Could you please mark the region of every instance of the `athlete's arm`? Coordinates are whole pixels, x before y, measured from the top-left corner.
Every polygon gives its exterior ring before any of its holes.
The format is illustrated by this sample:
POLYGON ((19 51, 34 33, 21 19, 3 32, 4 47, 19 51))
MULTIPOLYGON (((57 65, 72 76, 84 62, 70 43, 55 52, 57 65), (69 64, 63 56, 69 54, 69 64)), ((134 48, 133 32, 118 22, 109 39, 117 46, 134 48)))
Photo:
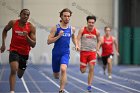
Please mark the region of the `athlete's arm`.
POLYGON ((5 50, 6 49, 5 42, 7 36, 7 32, 12 28, 15 21, 13 20, 9 21, 9 22, 4 28, 2 34, 2 45, 0 49, 1 51, 2 54, 5 50))
POLYGON ((82 35, 82 34, 84 30, 84 28, 81 28, 78 33, 77 40, 77 45, 79 49, 77 50, 80 51, 80 42, 82 35))
POLYGON ((64 32, 62 31, 61 30, 57 36, 55 36, 55 35, 57 28, 56 30, 56 26, 55 26, 53 27, 52 27, 51 31, 48 37, 47 44, 48 42, 48 45, 53 43, 57 40, 62 36, 64 32))
POLYGON ((34 48, 36 44, 36 29, 30 22, 30 29, 31 31, 29 35, 28 34, 27 32, 23 32, 23 33, 26 37, 27 41, 32 48, 34 48))
POLYGON ((98 56, 102 56, 101 55, 99 51, 100 48, 103 42, 103 37, 101 37, 100 36, 99 41, 97 44, 97 49, 96 49, 98 56))
POLYGON ((100 32, 97 30, 96 30, 97 42, 101 41, 100 40, 100 32))
POLYGON ((118 56, 119 54, 118 49, 118 45, 117 41, 115 37, 113 37, 113 39, 115 47, 117 54, 118 56))
POLYGON ((75 31, 76 31, 74 27, 72 27, 72 40, 74 45, 77 46, 77 39, 76 41, 75 31))

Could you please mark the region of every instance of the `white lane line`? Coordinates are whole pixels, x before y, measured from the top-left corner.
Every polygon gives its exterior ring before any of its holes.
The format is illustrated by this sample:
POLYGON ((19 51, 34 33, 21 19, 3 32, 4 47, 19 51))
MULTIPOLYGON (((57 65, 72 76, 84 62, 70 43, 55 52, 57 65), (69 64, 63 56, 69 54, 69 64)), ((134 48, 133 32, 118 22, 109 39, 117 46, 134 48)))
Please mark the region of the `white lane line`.
POLYGON ((130 75, 133 76, 131 75, 135 76, 140 77, 140 74, 139 74, 132 72, 121 72, 121 73, 130 75))
MULTIPOLYGON (((81 80, 74 77, 70 75, 67 75, 68 77, 81 83, 85 85, 89 85, 87 83, 81 80)), ((109 93, 99 88, 92 86, 91 87, 104 93, 109 93)))
MULTIPOLYGON (((121 90, 121 93, 134 93, 132 92, 131 92, 125 89, 126 88, 121 88, 118 86, 112 86, 115 87, 117 89, 121 90)), ((118 93, 119 93, 119 92, 118 91, 118 93)))
POLYGON ((34 81, 31 75, 30 75, 28 71, 26 72, 34 86, 36 87, 39 92, 39 93, 43 93, 39 86, 37 85, 35 79, 34 81))
POLYGON ((72 82, 67 82, 70 84, 76 88, 77 88, 83 91, 84 92, 88 92, 86 91, 82 88, 76 85, 72 82))
POLYGON ((118 79, 126 81, 131 83, 140 84, 140 82, 133 79, 130 79, 126 77, 125 78, 121 76, 118 76, 114 74, 112 74, 113 77, 118 79))
POLYGON ((140 90, 135 89, 133 88, 127 87, 127 86, 116 83, 105 79, 103 79, 97 76, 94 77, 105 82, 107 82, 111 84, 125 88, 130 90, 135 91, 140 93, 140 90))
POLYGON ((25 88, 27 92, 27 93, 31 93, 30 92, 29 90, 23 77, 21 79, 25 88))
MULTIPOLYGON (((44 77, 50 81, 59 88, 61 87, 50 78, 48 76, 41 72, 41 73, 44 77)), ((70 93, 68 91, 64 89, 65 93, 70 93)))
POLYGON ((136 71, 140 71, 140 68, 127 68, 125 69, 121 69, 120 72, 125 72, 136 71))

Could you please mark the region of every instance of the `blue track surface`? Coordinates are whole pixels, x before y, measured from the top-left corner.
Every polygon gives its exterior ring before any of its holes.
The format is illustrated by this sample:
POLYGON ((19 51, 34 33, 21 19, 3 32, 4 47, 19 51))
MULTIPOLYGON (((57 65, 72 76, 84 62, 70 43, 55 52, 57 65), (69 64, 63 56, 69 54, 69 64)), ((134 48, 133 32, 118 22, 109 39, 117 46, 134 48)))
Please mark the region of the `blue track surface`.
MULTIPOLYGON (((95 73, 92 89, 93 90, 92 93, 140 93, 140 67, 138 66, 113 66, 113 76, 112 74, 113 79, 109 81, 107 75, 104 75, 102 69, 99 65, 96 65, 95 68, 95 73)), ((53 78, 51 66, 43 65, 37 65, 29 64, 23 77, 23 79, 18 79, 17 77, 16 89, 16 93, 58 93, 59 87, 59 80, 53 78)), ((66 93, 88 93, 86 92, 87 82, 87 77, 88 73, 83 74, 81 74, 79 70, 79 66, 75 65, 70 65, 67 71, 68 79, 66 87, 65 86, 66 93)), ((9 93, 9 74, 10 70, 9 65, 1 65, 0 68, 0 93, 9 93)), ((88 68, 87 71, 88 72, 88 68)))

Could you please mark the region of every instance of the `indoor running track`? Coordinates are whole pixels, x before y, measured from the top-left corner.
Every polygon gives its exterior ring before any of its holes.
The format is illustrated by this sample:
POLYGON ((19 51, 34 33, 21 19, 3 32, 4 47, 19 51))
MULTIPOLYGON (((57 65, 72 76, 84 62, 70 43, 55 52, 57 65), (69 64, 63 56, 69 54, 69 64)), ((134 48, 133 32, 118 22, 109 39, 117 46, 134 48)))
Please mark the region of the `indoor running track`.
MULTIPOLYGON (((108 75, 104 75, 102 70, 101 66, 97 65, 95 67, 95 74, 91 93, 140 93, 140 66, 113 66, 113 69, 112 80, 109 80, 107 76, 108 75)), ((17 79, 15 91, 15 93, 58 93, 59 89, 59 80, 53 78, 51 66, 43 65, 37 65, 29 64, 22 79, 17 79)), ((70 65, 68 68, 67 72, 68 80, 65 89, 65 93, 87 93, 86 89, 87 85, 87 73, 83 74, 80 73, 78 65, 70 65)), ((10 73, 9 65, 0 65, 0 93, 9 93, 9 71, 10 73)))

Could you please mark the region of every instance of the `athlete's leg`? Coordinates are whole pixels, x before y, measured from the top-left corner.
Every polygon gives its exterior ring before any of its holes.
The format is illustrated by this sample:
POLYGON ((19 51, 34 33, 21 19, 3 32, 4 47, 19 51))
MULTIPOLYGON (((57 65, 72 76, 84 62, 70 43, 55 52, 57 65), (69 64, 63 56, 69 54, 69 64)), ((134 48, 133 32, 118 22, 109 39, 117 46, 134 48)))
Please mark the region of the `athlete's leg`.
POLYGON ((109 57, 107 60, 108 62, 108 73, 109 79, 112 79, 112 58, 109 57))
POLYGON ((64 54, 61 59, 61 67, 60 65, 61 72, 60 85, 60 91, 64 91, 64 88, 67 81, 67 68, 69 61, 69 57, 70 59, 69 54, 68 52, 68 54, 64 54))
POLYGON ((10 72, 9 78, 10 90, 12 92, 14 92, 15 88, 16 79, 16 75, 18 68, 19 63, 18 65, 19 56, 18 53, 14 51, 10 51, 9 56, 10 72))
POLYGON ((87 89, 90 93, 91 91, 91 87, 94 75, 94 66, 96 62, 96 52, 91 52, 90 54, 89 52, 88 61, 89 68, 88 79, 88 87, 87 89))
POLYGON ((23 75, 25 71, 26 70, 23 70, 19 68, 18 69, 18 76, 20 79, 23 75))
POLYGON ((67 81, 67 75, 66 70, 67 72, 67 65, 65 64, 61 64, 61 72, 60 85, 60 91, 63 90, 64 90, 65 85, 67 81))
POLYGON ((105 56, 106 57, 102 57, 103 65, 103 67, 104 75, 107 67, 107 57, 105 56))
POLYGON ((84 66, 80 64, 80 69, 81 73, 85 73, 86 71, 86 66, 84 66))
POLYGON ((91 86, 93 80, 94 74, 94 64, 89 64, 89 68, 88 79, 88 86, 91 86))
POLYGON ((54 54, 52 54, 52 63, 53 75, 55 79, 59 79, 60 75, 59 77, 60 65, 60 58, 62 58, 58 55, 54 54))
POLYGON ((80 53, 80 69, 81 73, 85 73, 86 72, 87 62, 87 53, 82 51, 80 53))
POLYGON ((15 89, 16 78, 16 74, 18 67, 18 62, 17 61, 14 61, 10 62, 10 68, 11 70, 9 78, 10 87, 10 91, 14 91, 15 89))
POLYGON ((55 79, 59 79, 59 72, 53 72, 53 75, 55 79))
POLYGON ((18 72, 18 76, 20 79, 23 75, 26 69, 27 65, 28 55, 27 56, 21 55, 19 55, 19 63, 18 72))

